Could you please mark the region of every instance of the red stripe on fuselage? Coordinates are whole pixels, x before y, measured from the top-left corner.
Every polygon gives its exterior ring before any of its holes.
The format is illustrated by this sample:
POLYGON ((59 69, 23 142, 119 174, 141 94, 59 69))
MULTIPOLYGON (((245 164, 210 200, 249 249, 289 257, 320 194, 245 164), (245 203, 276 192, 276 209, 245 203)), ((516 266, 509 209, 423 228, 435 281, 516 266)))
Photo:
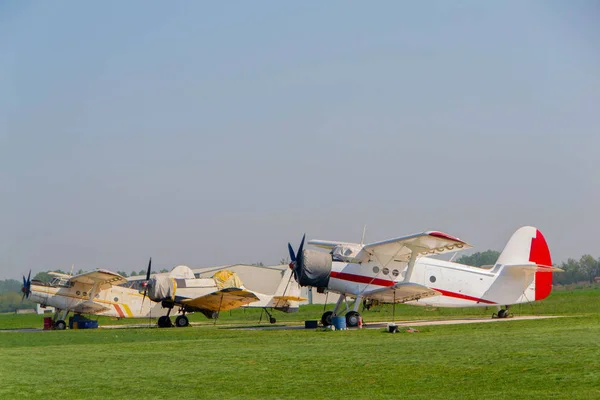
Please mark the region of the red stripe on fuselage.
POLYGON ((437 291, 441 293, 441 294, 445 296, 450 297, 466 300, 474 301, 478 303, 491 304, 497 304, 497 303, 479 298, 462 294, 448 291, 436 288, 432 288, 432 289, 437 291))
MULTIPOLYGON (((379 286, 390 287, 396 284, 397 282, 389 280, 375 278, 359 275, 332 271, 329 276, 332 278, 366 284, 371 284, 379 286)), ((478 303, 491 304, 497 304, 497 303, 475 297, 453 292, 435 288, 431 288, 439 292, 444 296, 456 298, 466 300, 474 301, 478 303)))
POLYGON ((389 280, 382 279, 353 274, 346 273, 342 272, 336 272, 332 271, 329 276, 332 278, 360 283, 366 284, 370 284, 387 287, 393 286, 396 282, 389 280))

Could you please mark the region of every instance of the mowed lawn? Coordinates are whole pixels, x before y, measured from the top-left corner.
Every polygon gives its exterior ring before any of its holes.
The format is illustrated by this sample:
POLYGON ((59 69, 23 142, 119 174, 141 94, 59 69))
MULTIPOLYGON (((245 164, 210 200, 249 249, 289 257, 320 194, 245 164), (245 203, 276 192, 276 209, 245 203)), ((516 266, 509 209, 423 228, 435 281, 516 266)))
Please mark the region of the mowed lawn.
MULTIPOLYGON (((565 315, 561 318, 527 321, 505 321, 495 323, 420 327, 418 333, 389 334, 380 329, 337 331, 302 330, 284 331, 246 331, 226 329, 220 324, 258 317, 247 311, 224 315, 215 328, 210 324, 182 329, 136 329, 29 332, 0 332, 0 399, 39 398, 98 399, 278 398, 385 398, 398 397, 424 399, 528 399, 555 398, 600 399, 600 290, 555 291, 550 298, 531 307, 521 309, 522 314, 565 315)), ((435 318, 460 316, 461 310, 426 311, 413 307, 397 307, 397 319, 430 317, 435 318)), ((317 318, 322 310, 314 305, 301 311, 299 316, 317 318)), ((1 316, 0 325, 14 325, 15 318, 34 318, 29 316, 1 316)), ((392 310, 385 308, 365 314, 365 320, 378 315, 385 317, 392 310)), ((462 310, 466 315, 483 314, 484 310, 462 310)))

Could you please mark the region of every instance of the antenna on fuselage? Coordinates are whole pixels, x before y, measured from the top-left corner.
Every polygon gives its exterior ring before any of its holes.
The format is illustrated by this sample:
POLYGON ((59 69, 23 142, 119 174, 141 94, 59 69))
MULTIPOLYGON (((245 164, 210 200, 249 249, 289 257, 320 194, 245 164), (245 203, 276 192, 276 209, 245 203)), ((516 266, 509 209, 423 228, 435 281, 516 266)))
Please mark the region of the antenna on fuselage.
POLYGON ((72 264, 71 271, 70 272, 70 276, 74 276, 73 275, 74 264, 72 264))
POLYGON ((365 223, 363 230, 363 232, 361 240, 361 246, 365 245, 364 244, 365 237, 366 233, 366 229, 367 225, 365 223))

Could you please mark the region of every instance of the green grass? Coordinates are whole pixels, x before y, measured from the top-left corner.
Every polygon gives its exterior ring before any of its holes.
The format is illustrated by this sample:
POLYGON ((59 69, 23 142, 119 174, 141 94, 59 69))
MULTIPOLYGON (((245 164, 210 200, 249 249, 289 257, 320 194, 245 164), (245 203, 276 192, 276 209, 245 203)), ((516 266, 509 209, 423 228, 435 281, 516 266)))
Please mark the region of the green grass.
MULTIPOLYGON (((325 332, 310 330, 276 331, 244 331, 219 328, 225 323, 256 322, 260 313, 249 310, 223 314, 216 327, 206 318, 207 325, 183 329, 141 329, 53 331, 41 332, 0 332, 0 399, 56 398, 77 399, 258 398, 380 398, 403 397, 419 399, 527 399, 550 398, 600 399, 600 317, 597 312, 600 290, 587 289, 553 293, 546 301, 513 310, 520 314, 576 315, 566 318, 525 321, 504 321, 499 323, 420 327, 420 333, 390 334, 378 329, 325 332)), ((446 318, 490 314, 492 310, 476 309, 426 311, 415 307, 397 307, 397 319, 446 318)), ((322 311, 322 305, 303 308, 299 314, 276 314, 279 320, 316 319, 322 311)), ((41 324, 41 317, 0 315, 0 328, 10 325, 41 324)), ((364 314, 366 320, 387 320, 391 309, 384 307, 364 314)))

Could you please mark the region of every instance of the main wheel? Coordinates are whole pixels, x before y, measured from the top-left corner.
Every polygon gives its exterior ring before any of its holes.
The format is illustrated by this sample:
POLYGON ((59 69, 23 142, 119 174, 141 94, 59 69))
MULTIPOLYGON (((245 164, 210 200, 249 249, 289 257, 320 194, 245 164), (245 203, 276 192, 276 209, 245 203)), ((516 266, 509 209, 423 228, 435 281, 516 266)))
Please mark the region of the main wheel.
POLYGON ((359 324, 360 314, 355 311, 351 311, 346 314, 346 325, 349 327, 357 327, 359 324))
POLYGON ((163 328, 172 326, 172 323, 169 317, 167 316, 160 316, 157 322, 158 327, 163 328))
POLYGON ((498 311, 498 318, 507 318, 509 314, 507 309, 502 309, 498 311))
POLYGON ((276 322, 276 318, 272 317, 271 318, 270 316, 269 321, 271 324, 275 324, 276 322))
POLYGON ((332 318, 334 314, 333 311, 327 311, 322 315, 321 322, 324 326, 328 326, 332 325, 332 318))
POLYGON ((65 330, 67 325, 66 325, 65 321, 61 320, 59 320, 55 322, 54 327, 57 330, 65 330))
POLYGON ((176 327, 186 327, 189 325, 189 321, 186 315, 181 315, 176 318, 175 323, 176 327))

